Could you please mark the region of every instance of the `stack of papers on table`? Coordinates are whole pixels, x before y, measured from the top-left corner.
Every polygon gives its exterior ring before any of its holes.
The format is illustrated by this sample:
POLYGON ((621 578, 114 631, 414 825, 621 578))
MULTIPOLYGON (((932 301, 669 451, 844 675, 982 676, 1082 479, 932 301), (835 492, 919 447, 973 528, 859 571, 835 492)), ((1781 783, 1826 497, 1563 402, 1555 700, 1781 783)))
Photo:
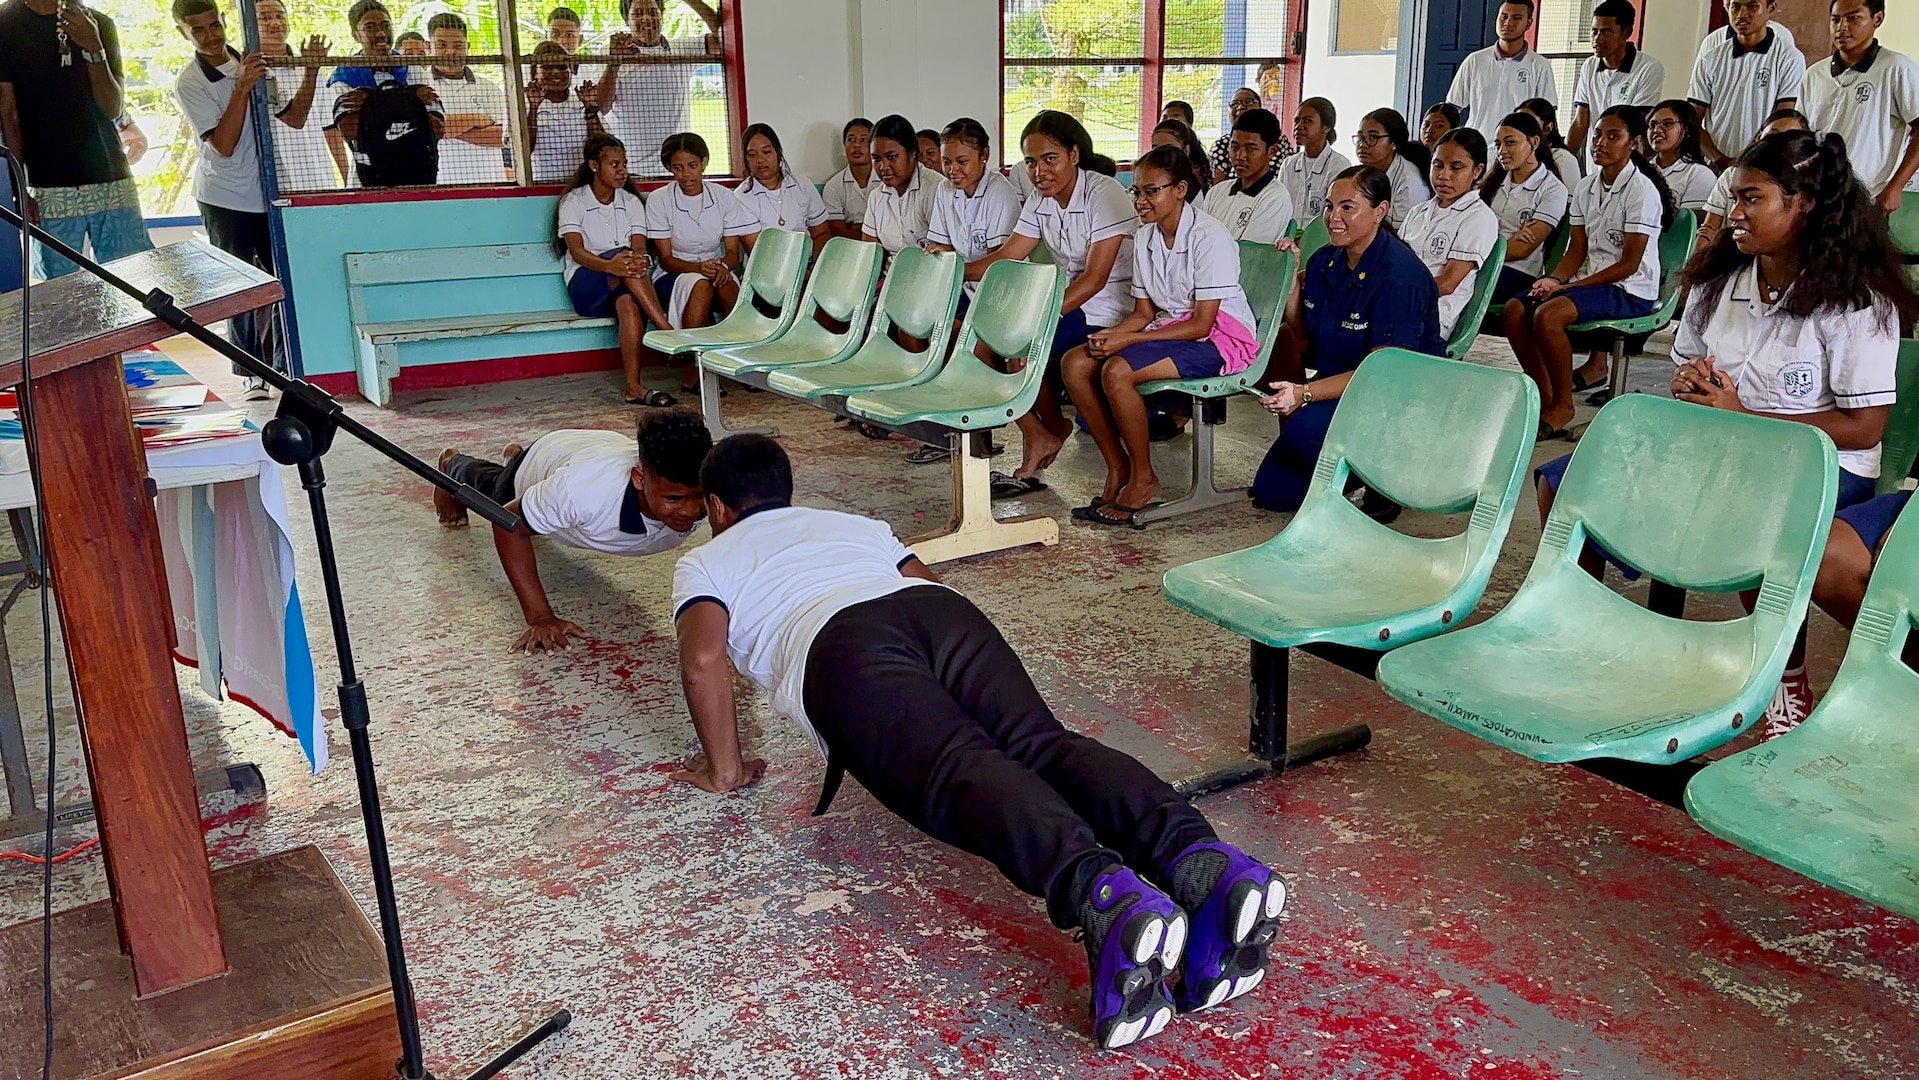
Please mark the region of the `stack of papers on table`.
MULTIPOLYGON (((130 406, 135 424, 148 451, 212 440, 257 437, 257 430, 247 422, 246 415, 212 395, 206 386, 155 349, 127 352, 123 358, 130 406)), ((28 466, 15 391, 0 392, 0 475, 27 471, 28 466)))

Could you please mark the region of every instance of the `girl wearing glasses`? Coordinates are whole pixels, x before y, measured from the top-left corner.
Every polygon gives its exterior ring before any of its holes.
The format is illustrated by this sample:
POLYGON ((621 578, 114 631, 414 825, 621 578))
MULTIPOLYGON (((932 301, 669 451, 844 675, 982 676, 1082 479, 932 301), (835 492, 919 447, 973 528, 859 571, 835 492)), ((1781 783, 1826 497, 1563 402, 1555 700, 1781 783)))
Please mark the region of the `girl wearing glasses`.
POLYGON ((1669 99, 1656 104, 1650 114, 1647 127, 1654 158, 1678 208, 1698 211, 1705 206, 1718 179, 1704 161, 1697 111, 1691 103, 1682 99, 1669 99))
POLYGON ((1425 179, 1431 160, 1431 154, 1425 147, 1411 138, 1405 118, 1394 109, 1382 108, 1369 113, 1364 118, 1354 139, 1359 163, 1385 172, 1391 185, 1391 223, 1396 229, 1414 206, 1431 198, 1432 192, 1425 179))
POLYGON ((1105 461, 1107 473, 1103 493, 1089 505, 1074 509, 1074 517, 1100 525, 1134 525, 1134 515, 1146 508, 1161 487, 1151 463, 1147 407, 1137 387, 1154 380, 1201 378, 1244 371, 1258 359, 1255 318, 1239 282, 1240 265, 1237 241, 1225 225, 1192 205, 1200 190, 1191 157, 1179 148, 1153 149, 1135 164, 1132 198, 1140 224, 1133 237, 1132 310, 1115 327, 1093 332, 1084 344, 1064 354, 1060 368, 1071 398, 1105 461))
POLYGON ((1454 128, 1439 138, 1430 172, 1434 197, 1416 206, 1407 214, 1402 237, 1436 279, 1439 296, 1439 334, 1448 338, 1475 289, 1478 277, 1500 236, 1498 216, 1481 200, 1477 189, 1486 172, 1487 150, 1484 138, 1473 128, 1454 128))
MULTIPOLYGON (((1438 331, 1438 293, 1434 277, 1390 226, 1392 183, 1384 172, 1364 164, 1341 172, 1330 188, 1325 216, 1330 241, 1307 261, 1299 287, 1291 294, 1267 375, 1277 375, 1261 405, 1283 418, 1281 433, 1260 466, 1250 495, 1256 505, 1278 512, 1293 512, 1301 506, 1338 400, 1363 359, 1376 349, 1393 346, 1441 356, 1445 345, 1438 331), (1303 374, 1309 366, 1317 372, 1310 381, 1303 374)), ((1369 492, 1363 508, 1385 520, 1396 514, 1397 508, 1369 492)))
MULTIPOLYGON (((1043 240, 1068 282, 1049 360, 1056 365, 1066 352, 1085 343, 1092 332, 1117 325, 1132 309, 1132 236, 1138 221, 1127 193, 1114 178, 1118 168, 1112 159, 1096 152, 1089 134, 1078 120, 1060 111, 1044 110, 1027 123, 1020 137, 1025 166, 1035 190, 1023 207, 1011 238, 980 266, 981 271, 998 259, 1025 260, 1043 240)), ((1062 413, 1055 379, 1045 379, 1033 410, 1016 421, 1022 435, 1023 461, 1014 474, 993 474, 993 497, 1016 498, 1047 487, 1038 474, 1051 464, 1073 429, 1062 413)))

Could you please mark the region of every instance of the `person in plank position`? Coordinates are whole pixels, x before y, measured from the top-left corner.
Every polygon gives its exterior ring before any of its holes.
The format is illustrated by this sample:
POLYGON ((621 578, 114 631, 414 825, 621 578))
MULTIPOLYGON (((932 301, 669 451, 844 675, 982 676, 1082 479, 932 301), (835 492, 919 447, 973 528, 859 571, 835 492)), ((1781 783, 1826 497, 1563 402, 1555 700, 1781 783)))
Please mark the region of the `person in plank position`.
MULTIPOLYGON (((571 637, 587 637, 581 627, 555 614, 539 578, 533 538, 542 534, 566 546, 628 556, 648 555, 679 546, 705 515, 698 472, 713 443, 702 419, 695 410, 676 408, 650 413, 639 423, 637 439, 619 432, 591 429, 564 429, 548 433, 524 448, 511 444, 503 451, 504 464, 481 460, 448 448, 438 461, 441 471, 521 515, 521 526, 510 532, 495 527, 493 536, 503 568, 519 600, 527 626, 510 650, 549 653, 567 648, 571 637)), ((435 488, 434 503, 441 524, 451 529, 467 526, 467 510, 445 492, 435 488)))
POLYGON ((1200 812, 1135 759, 1061 727, 1014 652, 985 615, 938 579, 880 521, 793 505, 791 463, 777 443, 762 435, 736 435, 717 443, 700 472, 714 538, 679 561, 673 591, 685 697, 703 751, 672 777, 714 793, 755 783, 766 766, 741 752, 733 688, 734 666, 770 692, 775 709, 815 738, 833 770, 849 771, 882 805, 939 840, 990 860, 1021 890, 1044 899, 1053 924, 1082 932, 1090 967, 1094 1034, 1102 1048, 1120 1047, 1163 1030, 1174 1012, 1210 1007, 1248 992, 1263 979, 1286 895, 1274 872, 1219 839, 1200 812), (1163 979, 1177 968, 1182 978, 1171 993, 1163 979))

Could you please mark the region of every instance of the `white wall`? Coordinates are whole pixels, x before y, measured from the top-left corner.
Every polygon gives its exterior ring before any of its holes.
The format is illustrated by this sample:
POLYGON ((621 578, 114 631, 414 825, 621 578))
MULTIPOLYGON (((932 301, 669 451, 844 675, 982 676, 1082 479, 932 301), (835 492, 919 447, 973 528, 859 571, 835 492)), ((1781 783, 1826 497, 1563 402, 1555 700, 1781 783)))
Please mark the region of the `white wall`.
MULTIPOLYGON (((1363 115, 1375 109, 1394 106, 1397 59, 1394 53, 1333 55, 1331 51, 1335 25, 1333 0, 1313 0, 1307 11, 1307 46, 1301 98, 1321 96, 1333 102, 1338 119, 1336 148, 1349 159, 1357 160, 1351 139, 1363 115)), ((1290 133, 1291 118, 1283 118, 1284 129, 1290 133)))
POLYGON ((1903 5, 1895 3, 1887 5, 1887 19, 1878 36, 1882 45, 1900 52, 1910 57, 1919 57, 1919 10, 1906 5, 1904 10, 1899 10, 1903 5))
POLYGON ((1707 32, 1710 0, 1648 0, 1643 34, 1644 50, 1663 64, 1666 72, 1663 97, 1686 98, 1693 62, 1700 44, 1707 32))
POLYGON ((999 4, 990 0, 859 0, 862 42, 864 115, 875 120, 888 113, 900 113, 920 128, 940 129, 957 117, 968 116, 981 122, 1000 144, 997 130, 1001 95, 999 4))

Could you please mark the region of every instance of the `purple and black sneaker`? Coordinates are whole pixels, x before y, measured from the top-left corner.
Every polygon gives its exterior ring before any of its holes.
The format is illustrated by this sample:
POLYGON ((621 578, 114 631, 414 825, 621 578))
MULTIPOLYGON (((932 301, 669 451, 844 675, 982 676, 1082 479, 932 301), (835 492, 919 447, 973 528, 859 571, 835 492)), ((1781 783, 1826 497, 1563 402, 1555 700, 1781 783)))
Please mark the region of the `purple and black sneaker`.
POLYGON ((1091 977, 1091 1007, 1095 1039, 1103 1049, 1115 1049, 1157 1034, 1169 1023, 1175 1010, 1164 979, 1180 960, 1187 930, 1187 915, 1168 897, 1121 864, 1097 877, 1080 909, 1081 934, 1088 954, 1091 977))
POLYGON ((1251 991, 1263 980, 1269 967, 1268 947, 1276 939, 1286 898, 1285 884, 1274 872, 1229 844, 1216 841, 1194 844, 1175 857, 1171 867, 1171 892, 1191 918, 1191 931, 1175 1001, 1180 1012, 1196 1011, 1223 1003, 1251 991))

